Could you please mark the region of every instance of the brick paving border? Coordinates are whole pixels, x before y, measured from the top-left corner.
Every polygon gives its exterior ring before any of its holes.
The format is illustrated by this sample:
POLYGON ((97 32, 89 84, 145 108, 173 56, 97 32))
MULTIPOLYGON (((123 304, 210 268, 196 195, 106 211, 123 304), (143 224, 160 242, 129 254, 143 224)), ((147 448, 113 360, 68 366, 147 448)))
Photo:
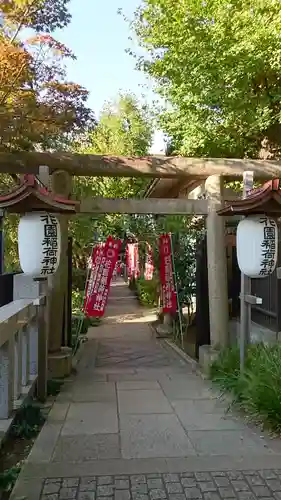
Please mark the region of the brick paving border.
POLYGON ((229 471, 177 473, 108 476, 94 476, 78 478, 60 478, 44 479, 40 500, 200 500, 225 500, 229 499, 244 500, 281 500, 281 470, 276 470, 244 471, 229 471))

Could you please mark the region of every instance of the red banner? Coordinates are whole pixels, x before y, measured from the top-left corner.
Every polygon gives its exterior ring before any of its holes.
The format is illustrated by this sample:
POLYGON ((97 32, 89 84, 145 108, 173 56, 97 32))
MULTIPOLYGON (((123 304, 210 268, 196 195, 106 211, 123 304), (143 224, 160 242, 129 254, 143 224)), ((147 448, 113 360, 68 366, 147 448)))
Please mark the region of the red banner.
POLYGON ((160 235, 159 242, 160 270, 160 275, 162 295, 163 311, 165 313, 175 313, 177 310, 177 300, 175 287, 173 273, 172 251, 171 242, 171 238, 169 234, 160 235))
POLYGON ((101 255, 95 254, 95 262, 93 266, 95 270, 92 285, 88 287, 89 291, 85 311, 86 315, 90 317, 99 317, 103 316, 109 293, 112 276, 118 257, 121 245, 121 240, 115 240, 111 237, 108 237, 101 255))
POLYGON ((152 280, 154 271, 153 257, 153 253, 151 245, 150 246, 147 242, 146 247, 146 255, 145 270, 144 274, 145 280, 152 280))
POLYGON ((140 277, 140 271, 139 254, 138 243, 134 243, 134 278, 137 279, 140 277))
POLYGON ((135 270, 135 261, 134 244, 130 243, 128 243, 126 249, 126 256, 127 274, 129 279, 131 279, 133 277, 135 270))
POLYGON ((89 300, 91 296, 93 289, 94 284, 95 282, 97 267, 100 264, 103 253, 104 247, 104 243, 100 243, 93 247, 91 258, 90 256, 89 260, 89 264, 90 270, 88 273, 88 277, 85 290, 85 294, 83 311, 86 313, 89 300))

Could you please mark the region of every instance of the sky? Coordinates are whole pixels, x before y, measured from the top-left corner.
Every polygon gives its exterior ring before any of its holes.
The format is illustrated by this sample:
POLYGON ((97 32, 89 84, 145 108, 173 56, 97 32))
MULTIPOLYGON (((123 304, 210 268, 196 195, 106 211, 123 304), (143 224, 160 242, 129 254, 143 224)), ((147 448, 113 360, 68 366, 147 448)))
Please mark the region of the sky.
MULTIPOLYGON (((155 96, 152 90, 152 84, 143 73, 135 70, 135 59, 124 51, 128 48, 137 48, 137 44, 127 40, 131 35, 129 27, 121 15, 118 15, 117 10, 121 8, 126 16, 132 18, 133 13, 140 4, 140 0, 70 0, 70 11, 72 15, 72 23, 66 28, 58 32, 56 38, 71 48, 77 57, 76 61, 68 61, 67 66, 68 79, 76 82, 84 86, 90 91, 89 104, 98 117, 105 101, 114 99, 120 90, 134 93, 137 98, 143 99, 149 104, 155 96)), ((155 135, 151 152, 155 154, 164 152, 163 132, 158 131, 155 135)))

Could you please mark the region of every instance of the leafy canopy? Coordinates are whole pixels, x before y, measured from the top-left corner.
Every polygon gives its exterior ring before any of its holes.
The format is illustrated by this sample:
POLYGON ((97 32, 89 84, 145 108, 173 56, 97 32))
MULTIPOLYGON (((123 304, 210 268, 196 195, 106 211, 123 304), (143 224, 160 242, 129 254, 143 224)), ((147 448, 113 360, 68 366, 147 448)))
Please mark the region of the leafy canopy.
MULTIPOLYGON (((134 95, 127 94, 120 94, 115 101, 106 103, 102 111, 98 125, 94 130, 88 133, 84 140, 74 144, 74 150, 80 153, 91 154, 130 156, 145 156, 148 152, 152 142, 152 126, 148 109, 137 101, 134 95)), ((111 234, 118 237, 122 237, 131 224, 131 217, 126 215, 106 214, 95 217, 81 216, 72 219, 70 223, 73 236, 75 263, 77 267, 85 264, 89 249, 93 243, 94 238, 104 238, 111 234)), ((148 180, 138 178, 75 177, 74 179, 73 194, 78 200, 90 196, 101 196, 111 198, 120 198, 141 197, 148 180)))
POLYGON ((157 89, 172 106, 172 110, 163 114, 161 124, 171 138, 171 151, 184 155, 238 157, 270 157, 280 154, 281 138, 280 113, 281 87, 281 6, 279 0, 236 0, 232 2, 228 0, 145 0, 135 14, 132 26, 137 35, 141 45, 147 49, 148 55, 139 59, 139 67, 156 79, 157 89))
POLYGON ((55 148, 58 144, 63 148, 74 136, 94 124, 93 114, 86 104, 88 93, 85 89, 76 83, 67 81, 64 65, 64 58, 76 58, 70 50, 50 35, 55 29, 65 27, 70 22, 70 15, 67 10, 68 0, 4 0, 0 7, 0 151, 11 150, 29 150, 55 148), (28 39, 23 38, 25 33, 32 33, 28 39))

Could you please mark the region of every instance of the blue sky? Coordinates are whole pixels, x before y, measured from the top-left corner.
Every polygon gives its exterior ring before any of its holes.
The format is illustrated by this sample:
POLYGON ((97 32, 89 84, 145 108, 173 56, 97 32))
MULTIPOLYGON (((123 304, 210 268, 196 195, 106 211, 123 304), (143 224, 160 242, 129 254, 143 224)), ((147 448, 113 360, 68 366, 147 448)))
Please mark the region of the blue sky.
MULTIPOLYGON (((135 60, 125 52, 126 48, 132 47, 132 43, 127 39, 131 34, 128 26, 121 16, 117 14, 118 8, 122 8, 126 16, 132 18, 133 13, 140 3, 140 0, 71 0, 70 9, 72 16, 72 22, 68 27, 57 34, 57 38, 74 51, 78 60, 67 63, 68 78, 86 87, 90 92, 89 104, 98 116, 105 101, 115 98, 120 90, 133 92, 139 98, 144 98, 150 104, 153 98, 152 85, 144 74, 135 70, 135 60)), ((163 140, 161 132, 157 132, 155 137, 152 152, 157 153, 163 152, 163 140)))

